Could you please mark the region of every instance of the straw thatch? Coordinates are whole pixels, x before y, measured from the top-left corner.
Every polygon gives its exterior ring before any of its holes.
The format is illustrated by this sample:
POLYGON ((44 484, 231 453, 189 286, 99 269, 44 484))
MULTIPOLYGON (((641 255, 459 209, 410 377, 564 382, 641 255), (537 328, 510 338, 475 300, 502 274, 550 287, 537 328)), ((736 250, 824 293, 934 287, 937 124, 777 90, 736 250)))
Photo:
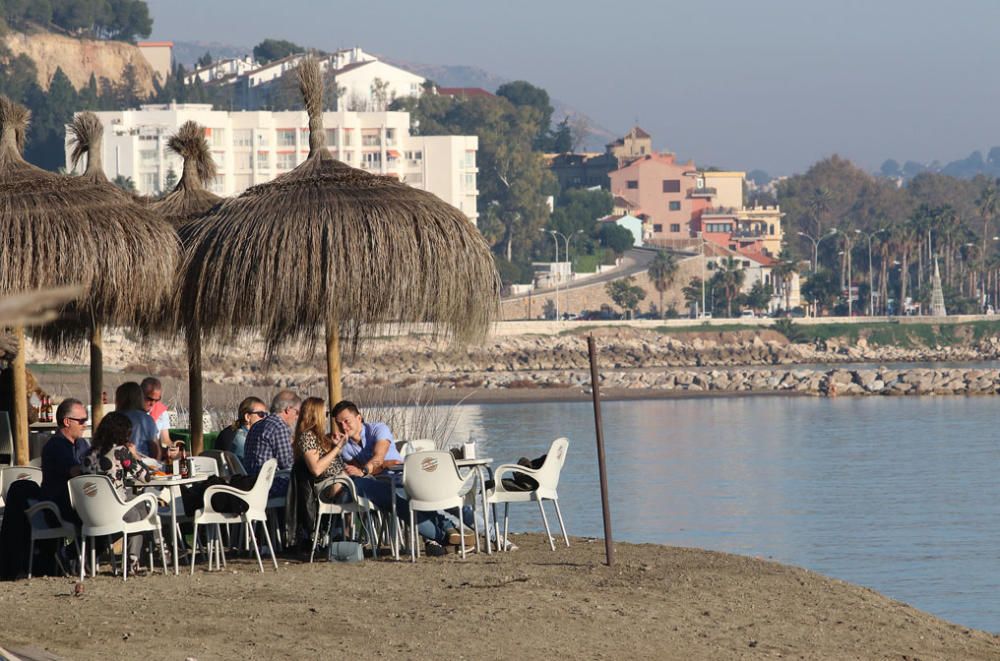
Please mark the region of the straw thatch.
MULTIPOLYGON (((36 186, 30 200, 22 200, 24 205, 33 204, 32 215, 26 216, 22 231, 33 234, 31 239, 5 238, 5 245, 29 245, 43 243, 53 246, 67 262, 52 265, 84 285, 84 295, 63 310, 64 320, 44 327, 37 333, 52 351, 83 340, 93 325, 133 325, 155 317, 170 297, 180 253, 179 241, 173 228, 150 209, 140 205, 108 180, 101 167, 102 124, 93 113, 85 112, 76 116, 70 128, 74 164, 86 154, 87 170, 80 177, 64 177, 48 173, 20 161, 19 169, 31 168, 36 186)), ((0 173, 0 196, 8 206, 27 196, 21 189, 5 192, 0 173)), ((32 251, 27 249, 24 256, 30 259, 32 251)), ((11 209, 11 221, 17 218, 11 209)))
POLYGON ((202 127, 192 121, 188 121, 168 140, 168 148, 183 158, 183 171, 180 179, 173 190, 160 200, 152 203, 151 207, 170 222, 177 225, 199 218, 224 199, 205 189, 205 185, 216 177, 216 167, 202 127))
POLYGON ((337 328, 342 336, 356 342, 378 332, 376 325, 385 323, 432 322, 458 340, 469 340, 485 334, 498 309, 500 283, 488 245, 471 222, 460 211, 431 194, 406 185, 391 177, 373 175, 338 162, 326 148, 321 109, 322 83, 317 62, 307 59, 299 68, 300 84, 309 116, 310 154, 305 162, 271 182, 255 186, 214 209, 199 222, 182 261, 179 311, 181 322, 227 341, 254 330, 263 334, 270 352, 293 339, 318 340, 326 328, 337 328), (240 301, 253 301, 253 305, 235 304, 240 301))

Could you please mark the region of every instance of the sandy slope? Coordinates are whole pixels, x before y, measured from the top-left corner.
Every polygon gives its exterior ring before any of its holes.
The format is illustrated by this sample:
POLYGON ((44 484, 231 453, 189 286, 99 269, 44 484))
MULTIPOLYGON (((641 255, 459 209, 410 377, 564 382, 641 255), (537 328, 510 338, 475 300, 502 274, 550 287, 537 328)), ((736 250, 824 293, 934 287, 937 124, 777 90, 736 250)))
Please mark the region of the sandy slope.
POLYGON ((11 647, 30 646, 67 658, 297 658, 347 656, 351 658, 627 658, 708 659, 789 657, 811 659, 1000 659, 1000 637, 953 625, 864 588, 829 579, 807 571, 750 558, 691 549, 620 543, 616 567, 602 566, 604 544, 580 539, 552 553, 539 536, 518 536, 519 551, 510 554, 421 560, 416 564, 369 560, 358 566, 320 563, 310 566, 291 558, 261 575, 245 561, 232 562, 227 573, 207 574, 200 566, 194 577, 142 577, 125 583, 107 576, 87 580, 82 596, 74 597, 72 579, 38 579, 5 584, 0 589, 0 640, 11 647))

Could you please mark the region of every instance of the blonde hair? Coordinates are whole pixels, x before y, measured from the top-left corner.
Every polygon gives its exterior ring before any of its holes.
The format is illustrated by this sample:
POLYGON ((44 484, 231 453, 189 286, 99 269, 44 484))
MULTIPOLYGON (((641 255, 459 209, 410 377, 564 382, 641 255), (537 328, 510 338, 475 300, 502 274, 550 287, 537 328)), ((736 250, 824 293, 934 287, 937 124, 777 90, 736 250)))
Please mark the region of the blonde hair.
POLYGON ((303 453, 302 444, 302 436, 307 433, 311 433, 315 435, 324 451, 329 451, 332 447, 326 433, 326 409, 325 400, 314 397, 309 397, 302 402, 294 436, 294 448, 296 456, 301 457, 303 453))

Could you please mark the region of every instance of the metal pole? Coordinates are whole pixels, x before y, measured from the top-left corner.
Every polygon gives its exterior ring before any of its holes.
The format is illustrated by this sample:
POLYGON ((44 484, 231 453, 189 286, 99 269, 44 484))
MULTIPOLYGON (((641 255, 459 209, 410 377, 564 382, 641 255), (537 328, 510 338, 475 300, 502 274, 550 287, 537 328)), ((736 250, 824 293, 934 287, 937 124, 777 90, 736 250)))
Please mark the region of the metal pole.
POLYGON ((868 316, 874 316, 874 281, 873 277, 872 254, 871 242, 872 236, 868 235, 869 277, 870 300, 868 316))
POLYGON ((852 268, 851 255, 851 246, 849 238, 845 245, 847 249, 846 259, 847 263, 847 287, 848 309, 848 317, 852 319, 853 315, 852 305, 853 299, 851 284, 851 272, 852 268))
POLYGON ((700 242, 699 245, 702 258, 701 261, 702 270, 701 285, 701 317, 704 318, 705 314, 705 292, 706 264, 705 247, 703 235, 700 231, 699 233, 699 238, 700 242))
POLYGON ((559 248, 558 241, 555 231, 548 231, 554 240, 555 248, 555 264, 556 270, 554 274, 555 284, 555 300, 556 320, 560 320, 559 297, 559 282, 558 263, 559 265, 558 252, 559 248))
POLYGON ((598 464, 603 516, 606 556, 607 566, 614 566, 614 551, 608 490, 602 419, 599 395, 599 383, 596 346, 593 336, 589 335, 587 340, 592 382, 592 393, 594 409, 598 464))

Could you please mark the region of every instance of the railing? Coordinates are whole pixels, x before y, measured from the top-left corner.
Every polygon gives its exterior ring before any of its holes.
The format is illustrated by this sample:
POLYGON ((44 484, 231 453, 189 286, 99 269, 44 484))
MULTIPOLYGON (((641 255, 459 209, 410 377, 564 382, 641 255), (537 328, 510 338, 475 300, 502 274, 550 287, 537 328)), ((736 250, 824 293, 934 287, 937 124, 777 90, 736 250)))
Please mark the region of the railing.
POLYGON ((713 187, 704 187, 702 188, 696 188, 691 190, 690 195, 693 197, 709 197, 717 195, 717 189, 713 187))

